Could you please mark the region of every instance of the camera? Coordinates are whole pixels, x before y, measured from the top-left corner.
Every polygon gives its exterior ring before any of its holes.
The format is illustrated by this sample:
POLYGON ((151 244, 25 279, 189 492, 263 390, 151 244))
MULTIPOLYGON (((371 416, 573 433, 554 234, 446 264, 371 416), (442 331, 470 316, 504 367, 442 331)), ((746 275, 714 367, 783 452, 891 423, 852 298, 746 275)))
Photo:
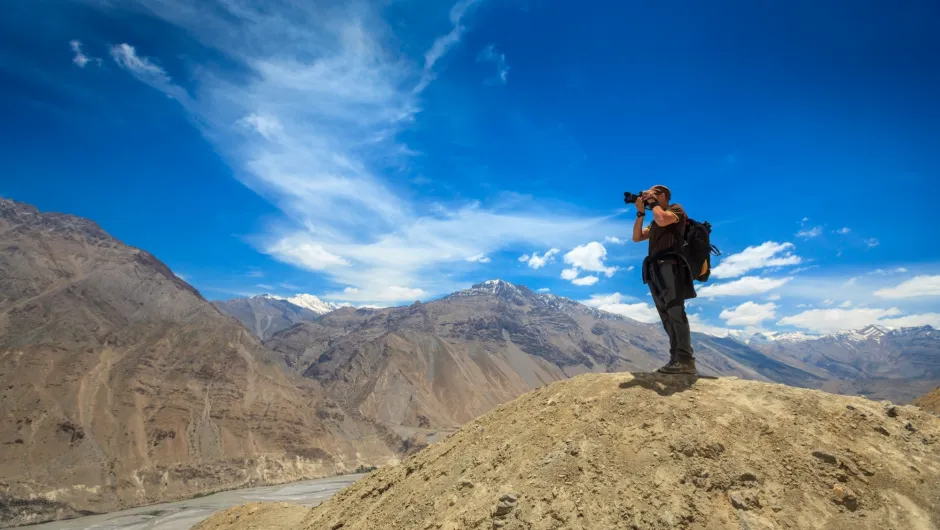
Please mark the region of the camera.
MULTIPOLYGON (((635 194, 631 192, 624 192, 624 202, 627 204, 633 204, 646 192, 640 192, 639 194, 635 194)), ((646 203, 646 208, 651 210, 651 205, 650 201, 653 199, 649 199, 646 203)))
POLYGON ((639 193, 640 194, 635 194, 631 192, 624 192, 624 202, 627 204, 633 204, 642 196, 643 192, 639 193))

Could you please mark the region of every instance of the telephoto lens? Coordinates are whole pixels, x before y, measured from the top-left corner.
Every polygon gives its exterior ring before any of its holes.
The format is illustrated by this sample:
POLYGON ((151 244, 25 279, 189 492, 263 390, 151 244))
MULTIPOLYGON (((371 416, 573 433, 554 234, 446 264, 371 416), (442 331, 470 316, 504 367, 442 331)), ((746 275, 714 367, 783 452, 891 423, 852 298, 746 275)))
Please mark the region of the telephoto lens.
POLYGON ((624 202, 628 204, 633 204, 640 198, 641 194, 635 194, 631 192, 624 192, 624 202))

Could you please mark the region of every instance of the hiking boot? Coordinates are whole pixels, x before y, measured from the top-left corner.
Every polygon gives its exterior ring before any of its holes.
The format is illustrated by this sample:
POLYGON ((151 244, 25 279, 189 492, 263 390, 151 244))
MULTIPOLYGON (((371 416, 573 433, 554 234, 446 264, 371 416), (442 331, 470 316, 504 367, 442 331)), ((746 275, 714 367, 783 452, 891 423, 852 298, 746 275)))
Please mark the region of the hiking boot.
POLYGON ((692 359, 686 359, 676 358, 657 370, 658 373, 669 374, 696 375, 697 371, 694 358, 692 359))

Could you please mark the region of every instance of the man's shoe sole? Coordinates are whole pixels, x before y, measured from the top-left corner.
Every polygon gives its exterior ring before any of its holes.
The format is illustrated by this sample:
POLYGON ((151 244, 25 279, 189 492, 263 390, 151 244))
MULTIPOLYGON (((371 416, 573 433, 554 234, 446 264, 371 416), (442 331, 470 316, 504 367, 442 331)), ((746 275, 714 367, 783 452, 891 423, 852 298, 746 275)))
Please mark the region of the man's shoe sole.
POLYGON ((657 372, 658 373, 670 375, 697 375, 697 369, 684 369, 674 370, 658 369, 657 372))

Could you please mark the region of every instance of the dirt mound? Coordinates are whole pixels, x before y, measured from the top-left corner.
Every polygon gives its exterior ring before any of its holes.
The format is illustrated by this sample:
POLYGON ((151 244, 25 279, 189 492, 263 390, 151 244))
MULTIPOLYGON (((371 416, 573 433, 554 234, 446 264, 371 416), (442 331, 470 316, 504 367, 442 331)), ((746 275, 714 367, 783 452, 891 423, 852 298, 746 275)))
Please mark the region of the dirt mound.
POLYGON ((916 399, 913 404, 921 407, 926 410, 939 414, 940 414, 940 386, 932 391, 916 399))
POLYGON ((309 512, 300 525, 246 526, 256 520, 248 515, 233 522, 227 511, 201 525, 204 530, 219 528, 396 529, 704 529, 744 528, 752 530, 796 528, 839 529, 883 528, 934 529, 940 525, 940 418, 912 406, 899 406, 778 385, 727 378, 717 380, 648 375, 591 374, 539 388, 471 422, 455 434, 395 466, 376 471, 309 512))

